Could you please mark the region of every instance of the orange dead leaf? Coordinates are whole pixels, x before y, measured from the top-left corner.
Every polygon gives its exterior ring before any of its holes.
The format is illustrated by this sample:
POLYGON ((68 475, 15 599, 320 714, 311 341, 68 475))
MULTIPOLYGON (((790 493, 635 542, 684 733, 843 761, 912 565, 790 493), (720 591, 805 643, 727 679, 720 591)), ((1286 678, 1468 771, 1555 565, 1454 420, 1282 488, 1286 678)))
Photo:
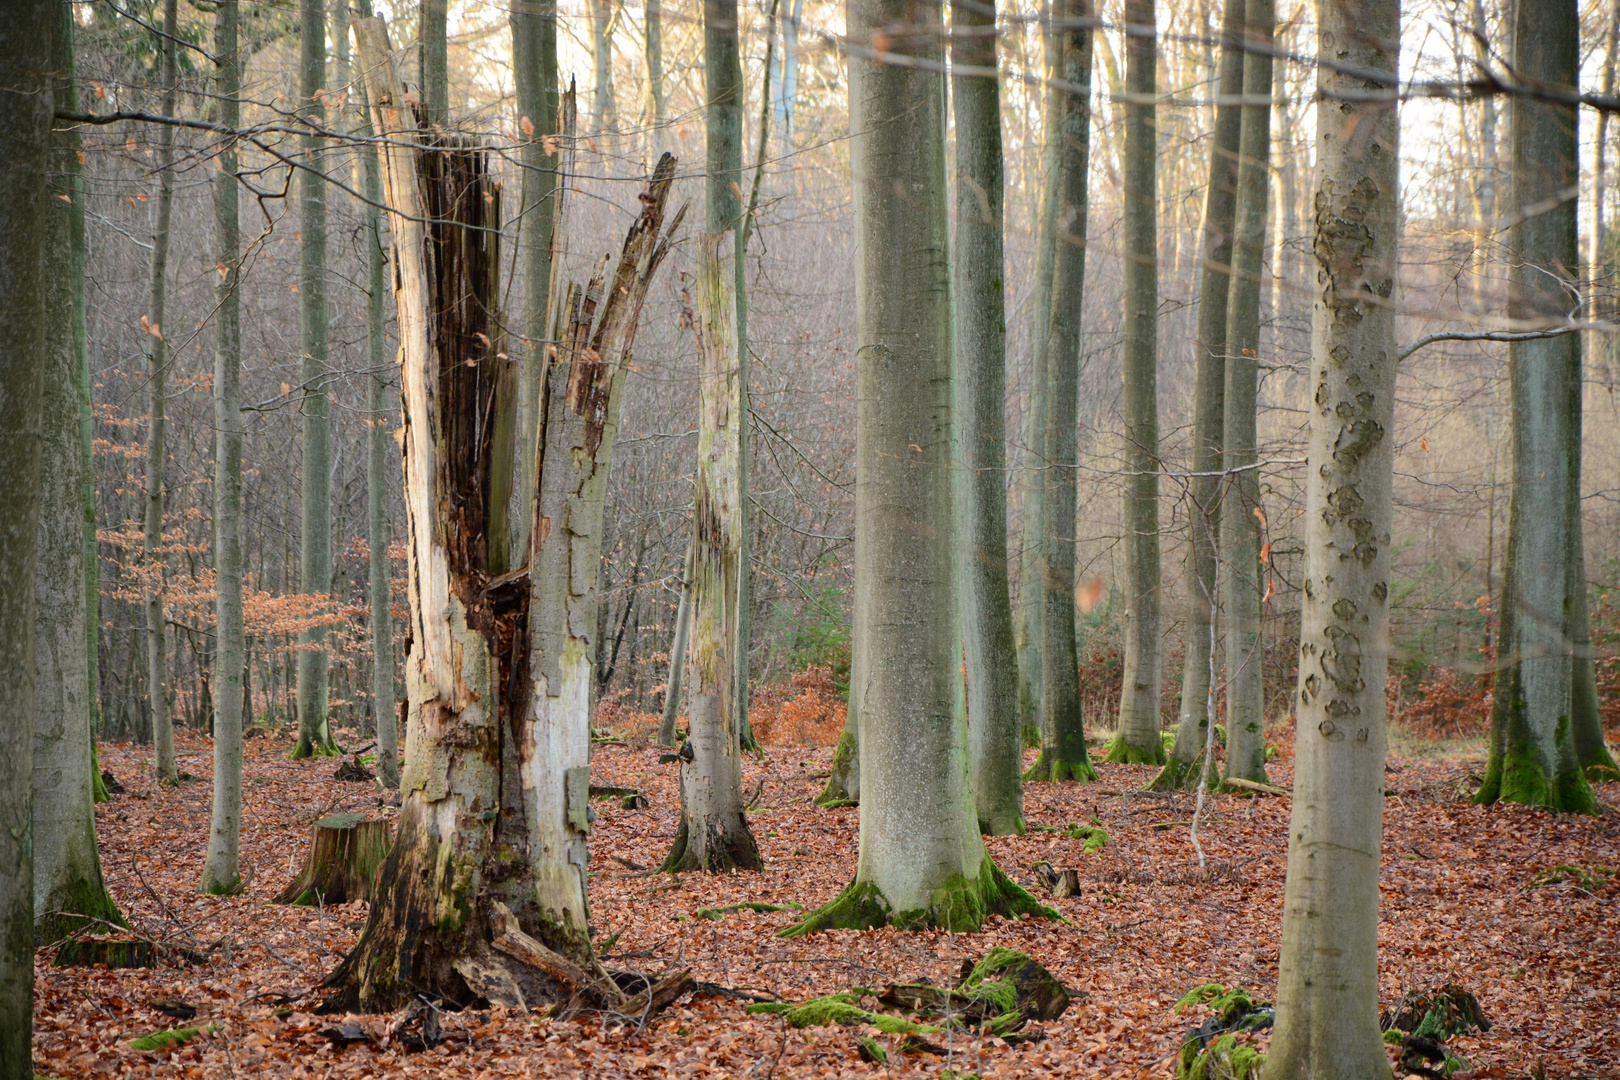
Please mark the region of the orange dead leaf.
POLYGON ((1100 577, 1093 575, 1076 585, 1075 590, 1076 600, 1082 612, 1088 614, 1095 608, 1102 598, 1104 591, 1104 583, 1100 577))
POLYGON ((1425 437, 1420 437, 1419 442, 1420 450, 1426 453, 1430 451, 1430 445, 1429 440, 1425 437))
POLYGON ((1266 541, 1262 546, 1260 553, 1260 562, 1264 564, 1269 562, 1270 546, 1270 542, 1266 541))
POLYGON ((519 125, 525 136, 532 137, 535 131, 535 127, 529 116, 525 115, 520 118, 519 125))
POLYGON ((1263 603, 1272 599, 1276 592, 1275 576, 1268 575, 1268 580, 1267 589, 1262 599, 1263 603))
POLYGON ((1256 507, 1253 511, 1254 516, 1258 519, 1262 528, 1264 528, 1267 524, 1267 517, 1264 511, 1260 507, 1256 507))

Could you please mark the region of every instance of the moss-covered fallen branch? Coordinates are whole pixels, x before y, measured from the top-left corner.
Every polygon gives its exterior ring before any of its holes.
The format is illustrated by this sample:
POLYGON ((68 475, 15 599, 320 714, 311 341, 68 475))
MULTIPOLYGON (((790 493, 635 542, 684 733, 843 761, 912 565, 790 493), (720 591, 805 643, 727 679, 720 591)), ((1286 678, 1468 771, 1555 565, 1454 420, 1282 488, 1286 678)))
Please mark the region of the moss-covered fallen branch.
POLYGON ((701 919, 716 920, 722 919, 724 915, 742 910, 748 910, 760 913, 774 913, 788 910, 803 911, 803 905, 791 902, 781 905, 753 901, 717 907, 702 907, 697 910, 696 917, 701 919))
POLYGON ((203 1027, 191 1027, 158 1031, 129 1041, 128 1045, 133 1049, 140 1051, 156 1051, 172 1045, 180 1045, 200 1035, 210 1035, 219 1030, 221 1025, 213 1024, 203 1027))

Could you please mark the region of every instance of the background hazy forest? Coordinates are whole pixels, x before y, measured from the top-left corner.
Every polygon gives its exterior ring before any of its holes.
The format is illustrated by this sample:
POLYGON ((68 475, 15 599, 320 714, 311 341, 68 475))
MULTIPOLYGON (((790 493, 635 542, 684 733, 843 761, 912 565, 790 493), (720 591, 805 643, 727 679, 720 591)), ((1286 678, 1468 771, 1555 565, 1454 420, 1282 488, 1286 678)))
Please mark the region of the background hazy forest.
MULTIPOLYGON (((770 85, 772 113, 755 243, 747 261, 753 365, 753 683, 770 687, 815 664, 846 680, 854 463, 853 257, 844 64, 830 40, 842 30, 843 5, 822 0, 780 0, 770 85)), ((253 719, 290 720, 295 633, 314 619, 330 625, 333 724, 368 726, 372 709, 367 614, 365 437, 370 424, 399 425, 396 389, 388 416, 367 413, 362 204, 331 191, 328 256, 333 434, 330 596, 300 593, 298 213, 283 163, 244 144, 243 288, 244 520, 253 719)), ((1505 343, 1437 342, 1403 363, 1397 419, 1394 639, 1403 697, 1413 695, 1433 664, 1465 672, 1482 663, 1506 533, 1509 416, 1505 343)), ((84 129, 88 310, 102 591, 99 671, 105 736, 149 738, 140 563, 147 386, 143 359, 156 127, 84 129)), ((654 286, 640 329, 609 496, 600 610, 599 700, 615 709, 658 710, 686 545, 695 447, 696 362, 687 322, 694 251, 686 244, 654 286)), ((1271 580, 1264 633, 1271 715, 1285 714, 1294 681, 1310 289, 1307 277, 1313 135, 1313 5, 1282 0, 1274 83, 1272 219, 1262 298, 1260 429, 1271 580)), ((558 28, 562 73, 579 84, 581 124, 572 274, 605 253, 656 154, 669 148, 682 162, 675 200, 699 199, 703 156, 701 25, 691 4, 662 10, 662 119, 648 85, 643 6, 614 0, 563 0, 558 28)), ((211 664, 212 337, 204 328, 215 303, 209 135, 178 130, 167 342, 171 353, 165 541, 174 710, 181 724, 206 728, 211 664)), ((1162 438, 1167 721, 1179 686, 1185 478, 1190 442, 1199 239, 1213 110, 1218 4, 1192 0, 1159 6, 1159 403, 1162 438)), ((1119 520, 1122 108, 1109 100, 1122 70, 1119 0, 1102 0, 1095 54, 1088 273, 1080 398, 1080 579, 1090 580, 1081 651, 1089 722, 1113 722, 1122 622, 1119 520)), ((1503 230, 1494 205, 1506 190, 1505 105, 1490 97, 1464 102, 1418 98, 1402 107, 1401 343, 1441 329, 1473 329, 1504 308, 1503 230)), ((1033 0, 1012 0, 1000 14, 1007 180, 1009 521, 1015 562, 1020 530, 1018 472, 1030 459, 1023 441, 1040 175, 1040 12, 1033 0)), ((511 191, 519 181, 507 10, 501 3, 451 0, 448 62, 452 124, 496 148, 496 170, 511 191)), ((1620 403, 1614 347, 1597 335, 1587 346, 1584 484, 1587 564, 1598 640, 1616 625, 1607 597, 1620 569, 1620 403)), ((156 5, 80 5, 77 68, 93 109, 157 110, 156 5)), ((1479 0, 1414 0, 1404 10, 1403 78, 1459 79, 1500 58, 1500 5, 1479 0)), ((290 111, 297 96, 297 14, 288 3, 244 4, 244 126, 290 111)), ((742 6, 748 166, 755 156, 770 10, 756 2, 742 6)), ((1583 5, 1583 85, 1608 85, 1615 55, 1607 1, 1583 5)), ((210 64, 180 49, 180 115, 211 114, 210 64)), ((1594 123, 1582 121, 1582 240, 1590 257, 1594 123)), ((355 115, 330 48, 328 123, 355 115)), ((414 39, 418 7, 379 2, 402 45, 414 39)), ((182 3, 178 36, 203 44, 211 14, 182 3)), ((502 243, 508 297, 523 296, 511 222, 502 243)), ((334 177, 353 177, 352 154, 337 146, 319 161, 334 177)), ((396 537, 403 518, 397 466, 387 476, 396 537)), ((403 562, 396 562, 395 619, 403 615, 403 562)), ((832 721, 791 737, 835 738, 832 721)), ((1595 274, 1594 311, 1614 286, 1595 274)), ((293 152, 293 135, 270 136, 280 152, 293 152)))

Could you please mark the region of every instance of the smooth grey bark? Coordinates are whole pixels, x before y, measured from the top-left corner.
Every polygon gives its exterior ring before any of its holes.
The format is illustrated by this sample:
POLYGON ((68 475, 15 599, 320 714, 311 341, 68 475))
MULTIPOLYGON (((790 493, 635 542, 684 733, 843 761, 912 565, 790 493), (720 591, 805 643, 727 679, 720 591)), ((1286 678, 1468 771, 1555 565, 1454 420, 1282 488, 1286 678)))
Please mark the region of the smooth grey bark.
POLYGON ((857 408, 853 673, 850 702, 860 708, 861 808, 857 876, 841 895, 788 932, 887 924, 977 930, 986 915, 1044 911, 990 861, 977 825, 962 702, 956 575, 953 448, 953 386, 945 144, 945 88, 942 0, 847 0, 851 154, 856 242, 857 408), (881 34, 884 55, 897 55, 899 64, 874 53, 881 34))
MULTIPOLYGON (((56 0, 30 0, 11 6, 0 26, 0 237, 0 278, 8 284, 0 293, 0 529, 0 676, 8 690, 8 708, 14 717, 31 717, 33 711, 36 543, 38 539, 40 407, 44 374, 50 365, 45 328, 44 252, 48 237, 46 175, 53 100, 49 80, 52 35, 62 16, 56 0)), ((35 956, 33 842, 30 819, 34 724, 26 720, 0 724, 0 1080, 32 1080, 33 987, 35 956)))
POLYGON ((798 69, 800 45, 800 34, 805 0, 788 0, 789 7, 782 21, 782 49, 778 80, 775 89, 773 108, 778 118, 778 136, 785 154, 795 150, 794 130, 798 92, 798 69))
MULTIPOLYGON (((1040 559, 1041 647, 1041 754, 1024 778, 1028 780, 1093 780, 1097 777, 1086 750, 1076 652, 1075 595, 1080 353, 1089 198, 1090 90, 1093 38, 1091 26, 1067 25, 1051 39, 1057 47, 1057 73, 1067 88, 1052 114, 1057 121, 1050 136, 1059 145, 1057 169, 1052 178, 1056 193, 1056 214, 1053 223, 1054 266, 1051 301, 1045 332, 1045 407, 1040 559)), ((1056 12, 1067 23, 1090 19, 1090 0, 1063 0, 1056 12)))
POLYGON ((1244 96, 1232 266, 1229 285, 1223 449, 1226 480, 1219 537, 1226 650, 1227 710, 1226 777, 1265 782, 1261 545, 1263 532, 1257 435, 1258 351, 1260 342, 1261 292, 1269 209, 1271 54, 1275 25, 1275 0, 1246 0, 1244 96))
MULTIPOLYGON (((331 587, 331 456, 328 309, 326 294, 326 195, 324 179, 312 170, 299 175, 300 245, 299 249, 301 457, 300 590, 307 595, 326 596, 331 587)), ((328 711, 329 677, 325 626, 315 623, 298 632, 297 675, 298 740, 292 754, 293 758, 334 755, 338 750, 330 732, 328 711)), ((300 108, 316 118, 323 118, 326 30, 324 0, 301 0, 300 108)), ((301 139, 305 159, 318 167, 323 139, 311 133, 301 139)))
POLYGON ((1126 468, 1123 509, 1126 580, 1127 625, 1118 731, 1105 760, 1162 764, 1166 758, 1160 734, 1161 596, 1158 495, 1159 451, 1157 403, 1157 159, 1155 0, 1125 0, 1125 86, 1127 95, 1123 160, 1123 230, 1126 262, 1122 361, 1124 382, 1124 460, 1126 468))
POLYGON ((960 382, 958 420, 961 621, 965 656, 970 749, 977 818, 981 832, 991 835, 1020 835, 1026 830, 1022 810, 1022 746, 1017 661, 1009 590, 1006 503, 1004 182, 999 79, 965 70, 996 70, 996 9, 973 0, 952 0, 951 93, 955 116, 956 224, 953 253, 956 368, 960 382))
POLYGON ((733 295, 736 312, 735 344, 740 386, 740 453, 741 569, 731 631, 741 643, 739 661, 733 668, 736 728, 745 747, 754 745, 748 714, 750 571, 748 468, 749 412, 746 277, 746 229, 741 198, 742 172, 744 87, 739 44, 738 0, 704 0, 704 76, 706 151, 706 230, 711 233, 732 232, 735 238, 733 295))
POLYGON ((612 46, 611 39, 615 21, 614 0, 587 0, 591 27, 591 49, 593 64, 593 95, 589 126, 591 132, 600 133, 613 125, 616 119, 613 84, 612 46))
POLYGON ((700 234, 697 271, 695 328, 700 365, 697 464, 694 493, 691 563, 691 646, 688 656, 688 748, 680 767, 681 815, 672 847, 661 869, 667 872, 694 869, 713 873, 763 866, 745 814, 741 786, 741 738, 737 725, 734 665, 747 663, 746 643, 735 633, 741 571, 740 436, 744 428, 735 337, 737 306, 730 292, 736 239, 730 232, 700 234))
POLYGON ((677 746, 677 725, 689 632, 693 566, 693 547, 689 541, 688 553, 683 565, 679 601, 669 656, 668 674, 662 720, 657 742, 661 746, 677 746))
POLYGON ((1242 112, 1237 100, 1243 91, 1245 55, 1241 45, 1245 17, 1244 0, 1225 0, 1222 18, 1215 116, 1203 222, 1196 351, 1192 476, 1188 481, 1186 511, 1189 535, 1186 572, 1187 608, 1182 689, 1174 744, 1167 763, 1152 786, 1159 791, 1198 787, 1201 770, 1194 767, 1206 744, 1210 682, 1211 625, 1216 619, 1218 576, 1217 550, 1221 509, 1228 294, 1232 256, 1242 112))
MULTIPOLYGON (((242 445, 244 428, 240 405, 241 334, 240 325, 240 239, 236 149, 228 143, 221 151, 214 180, 215 258, 220 274, 216 288, 214 380, 215 437, 214 520, 216 583, 216 647, 214 676, 213 783, 210 831, 200 887, 204 893, 230 894, 240 885, 239 849, 242 801, 243 675, 246 652, 243 601, 242 445)), ((240 62, 238 41, 238 0, 219 0, 216 12, 214 51, 218 66, 215 82, 220 124, 234 128, 240 123, 240 62)))
MULTIPOLYGON (((1575 648, 1581 635, 1575 619, 1586 585, 1580 557, 1580 410, 1582 371, 1579 333, 1511 343, 1509 353, 1512 406, 1513 473, 1489 759, 1477 803, 1514 802, 1594 814, 1598 808, 1575 745, 1573 728, 1578 710, 1575 648)), ((1511 276, 1508 315, 1526 324, 1557 325, 1567 320, 1577 291, 1578 255, 1577 200, 1566 194, 1579 180, 1578 113, 1574 108, 1516 94, 1509 105, 1513 169, 1511 199, 1517 211, 1509 236, 1511 276)), ((1574 88, 1578 77, 1579 19, 1574 0, 1547 0, 1541 3, 1518 2, 1514 12, 1512 54, 1516 77, 1532 85, 1574 88)))
MULTIPOLYGON (((522 170, 518 233, 524 275, 522 338, 516 349, 520 400, 513 432, 514 475, 529 476, 535 472, 540 392, 550 336, 550 313, 555 303, 555 272, 561 240, 556 227, 559 206, 557 152, 547 153, 547 139, 556 136, 559 107, 556 0, 515 0, 510 11, 518 115, 524 139, 519 151, 522 170)), ((497 561, 504 570, 515 570, 527 563, 533 514, 533 492, 520 483, 511 494, 509 520, 491 522, 492 538, 505 555, 497 561)))
MULTIPOLYGON (((1025 745, 1041 744, 1041 699, 1043 679, 1043 584, 1044 504, 1046 483, 1045 436, 1047 420, 1047 348, 1055 263, 1059 188, 1058 180, 1062 142, 1048 134, 1042 144, 1043 178, 1036 230, 1036 271, 1031 303, 1030 354, 1022 468, 1019 479, 1022 511, 1017 620, 1021 726, 1025 745)), ((1053 82, 1048 85, 1044 106, 1043 126, 1048 133, 1055 132, 1065 112, 1067 95, 1053 82)), ((1062 53, 1049 29, 1042 35, 1045 66, 1049 79, 1055 80, 1062 53)))
POLYGON ((422 83, 421 102, 428 124, 443 127, 447 126, 449 117, 447 33, 448 0, 421 0, 419 38, 421 79, 422 83))
MULTIPOLYGON (((36 942, 50 945, 75 930, 103 931, 107 928, 75 915, 119 925, 123 921, 104 884, 95 835, 93 698, 87 672, 90 660, 83 523, 84 466, 79 334, 61 330, 75 327, 83 302, 82 250, 73 243, 76 229, 82 234, 83 192, 75 131, 53 131, 49 164, 53 189, 45 204, 47 223, 43 277, 48 335, 41 404, 38 489, 40 499, 35 581, 33 756, 34 900, 36 942)), ((75 111, 72 7, 64 3, 56 5, 52 35, 54 100, 62 111, 75 111)))
MULTIPOLYGON (((165 317, 167 264, 173 196, 174 127, 165 124, 159 128, 156 167, 159 179, 159 192, 152 206, 153 236, 150 256, 146 346, 149 404, 146 462, 143 556, 148 594, 145 606, 148 699, 151 712, 156 776, 161 783, 176 784, 179 778, 174 749, 172 703, 170 698, 164 593, 165 563, 162 536, 164 506, 165 418, 168 354, 162 327, 165 317)), ((176 43, 173 34, 160 38, 162 98, 160 108, 164 115, 173 115, 176 101, 176 43)), ((166 0, 163 19, 166 31, 178 25, 176 0, 166 0)))
POLYGON ((1395 394, 1398 369, 1394 303, 1399 212, 1397 103, 1389 98, 1368 100, 1366 71, 1379 72, 1381 86, 1395 83, 1400 39, 1399 0, 1333 0, 1318 6, 1317 176, 1313 201, 1316 297, 1312 321, 1310 427, 1306 469, 1305 564, 1294 774, 1275 1029, 1264 1073, 1288 1080, 1382 1080, 1392 1074, 1379 1026, 1378 932, 1384 774, 1395 394))
POLYGON ((654 127, 661 127, 665 123, 666 109, 664 85, 662 30, 662 10, 659 0, 647 0, 644 11, 644 54, 647 72, 649 119, 654 127))

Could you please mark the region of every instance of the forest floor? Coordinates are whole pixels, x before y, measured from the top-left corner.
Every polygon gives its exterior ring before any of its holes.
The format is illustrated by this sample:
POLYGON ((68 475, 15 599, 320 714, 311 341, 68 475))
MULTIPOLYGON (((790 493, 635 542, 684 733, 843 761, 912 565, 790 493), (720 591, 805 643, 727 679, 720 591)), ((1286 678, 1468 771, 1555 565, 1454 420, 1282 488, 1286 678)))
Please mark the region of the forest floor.
MULTIPOLYGON (((148 746, 103 744, 100 760, 128 790, 97 809, 104 870, 113 896, 139 933, 206 954, 195 963, 172 951, 156 969, 53 968, 50 949, 38 953, 35 1055, 40 1076, 237 1077, 781 1077, 915 1075, 1172 1077, 1182 1036, 1208 1013, 1171 1011, 1184 992, 1202 983, 1242 984, 1266 999, 1275 993, 1289 799, 1212 797, 1198 828, 1210 872, 1201 874, 1187 828, 1194 802, 1131 792, 1153 774, 1147 767, 1099 765, 1099 784, 1029 785, 1024 802, 1032 826, 1098 821, 1110 837, 1097 855, 1049 831, 987 841, 1000 867, 1030 886, 1038 859, 1080 870, 1081 895, 1049 902, 1073 923, 992 920, 979 934, 832 931, 788 942, 775 936, 796 914, 734 911, 715 921, 697 912, 750 900, 812 908, 833 898, 854 874, 858 810, 814 808, 829 750, 779 746, 745 765, 745 791, 764 785, 751 820, 767 869, 724 876, 635 874, 665 856, 678 815, 677 773, 644 744, 598 746, 592 781, 646 791, 650 807, 624 811, 617 799, 600 801, 591 846, 593 926, 608 965, 654 972, 682 964, 699 980, 791 1000, 924 977, 944 982, 995 944, 1025 951, 1057 974, 1076 1000, 1039 1043, 1016 1048, 961 1032, 934 1036, 948 1056, 894 1053, 898 1038, 866 1031, 891 1049, 891 1066, 865 1064, 856 1054, 858 1028, 788 1028, 779 1016, 745 1014, 742 1000, 709 996, 683 1000, 639 1031, 592 1018, 562 1021, 505 1009, 447 1014, 445 1043, 415 1054, 389 1039, 337 1045, 319 1033, 340 1018, 312 1016, 319 981, 356 941, 365 916, 361 903, 321 910, 270 904, 302 862, 313 820, 344 809, 393 816, 374 784, 334 781, 334 760, 288 761, 285 736, 248 740, 242 854, 254 874, 245 895, 224 899, 196 895, 210 815, 210 743, 182 733, 180 768, 195 775, 176 790, 154 786, 148 746), (153 1006, 178 999, 200 1010, 185 1026, 219 1025, 179 1047, 139 1052, 128 1041, 181 1023, 153 1006)), ((1389 763, 1381 892, 1380 991, 1385 1008, 1410 987, 1455 980, 1476 994, 1494 1027, 1454 1043, 1479 1076, 1620 1077, 1620 876, 1596 868, 1620 868, 1620 784, 1600 785, 1601 817, 1566 817, 1514 807, 1484 810, 1466 801, 1483 765, 1476 742, 1460 751, 1398 745, 1389 763), (1557 866, 1588 868, 1591 877, 1546 881, 1557 866)), ((1287 786, 1292 772, 1286 760, 1271 763, 1272 780, 1287 786)), ((382 1036, 387 1017, 352 1018, 382 1036)))

